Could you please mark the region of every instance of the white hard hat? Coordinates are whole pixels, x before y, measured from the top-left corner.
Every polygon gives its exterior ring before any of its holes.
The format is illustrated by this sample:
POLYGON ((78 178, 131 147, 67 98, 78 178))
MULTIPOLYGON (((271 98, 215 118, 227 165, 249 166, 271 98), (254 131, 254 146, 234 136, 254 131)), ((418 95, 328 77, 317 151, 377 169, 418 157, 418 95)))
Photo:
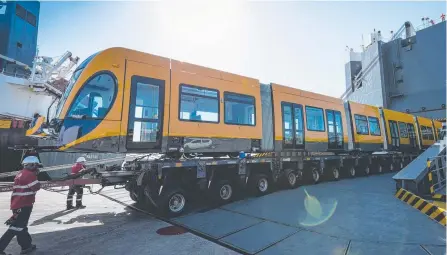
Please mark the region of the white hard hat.
POLYGON ((31 164, 33 163, 40 164, 40 163, 39 159, 35 156, 30 156, 26 157, 24 160, 23 158, 22 164, 31 164))
POLYGON ((86 161, 85 157, 79 157, 76 161, 76 163, 81 163, 86 162, 86 161))

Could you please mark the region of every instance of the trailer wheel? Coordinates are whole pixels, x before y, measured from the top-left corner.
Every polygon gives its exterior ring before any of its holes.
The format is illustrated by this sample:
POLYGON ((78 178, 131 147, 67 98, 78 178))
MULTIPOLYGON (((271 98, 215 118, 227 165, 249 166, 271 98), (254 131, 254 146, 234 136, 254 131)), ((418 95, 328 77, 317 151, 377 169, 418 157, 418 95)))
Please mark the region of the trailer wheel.
POLYGON ((129 190, 129 195, 130 197, 133 201, 138 202, 138 198, 136 194, 134 193, 136 192, 130 191, 129 190))
POLYGON ((312 180, 315 184, 319 182, 320 178, 320 174, 318 170, 315 168, 313 168, 312 171, 312 180))
POLYGON ((298 170, 296 173, 297 181, 303 181, 303 178, 304 174, 302 170, 298 170))
POLYGON ((370 173, 370 169, 369 165, 366 165, 364 169, 364 173, 365 175, 369 175, 370 173))
POLYGON ((332 176, 333 180, 339 180, 340 176, 340 172, 338 168, 337 167, 333 167, 331 173, 332 171, 332 176))
POLYGON ((353 178, 354 178, 356 174, 356 170, 354 166, 351 166, 349 169, 349 176, 353 178))
POLYGON ((264 195, 268 193, 270 187, 269 186, 269 181, 268 177, 264 174, 256 174, 253 178, 253 182, 252 184, 256 195, 264 195))
POLYGON ((185 193, 182 189, 178 188, 179 189, 174 189, 170 191, 162 192, 165 193, 161 195, 159 204, 159 208, 163 214, 165 214, 172 217, 180 215, 184 212, 187 205, 187 200, 185 194, 185 193))
POLYGON ((382 164, 379 163, 377 167, 378 167, 377 170, 378 173, 382 173, 383 172, 383 168, 382 164))
POLYGON ((222 180, 218 182, 217 183, 213 189, 214 196, 218 201, 221 204, 229 202, 232 200, 234 192, 234 190, 233 186, 231 182, 227 180, 222 180))
POLYGON ((154 201, 155 197, 156 197, 151 189, 149 184, 146 184, 143 189, 141 199, 139 197, 139 202, 141 201, 144 206, 149 208, 153 207, 152 208, 157 206, 155 199, 154 201))
POLYGON ((291 169, 285 169, 284 172, 284 176, 285 184, 287 188, 291 188, 291 189, 296 187, 298 182, 298 181, 297 173, 291 169))

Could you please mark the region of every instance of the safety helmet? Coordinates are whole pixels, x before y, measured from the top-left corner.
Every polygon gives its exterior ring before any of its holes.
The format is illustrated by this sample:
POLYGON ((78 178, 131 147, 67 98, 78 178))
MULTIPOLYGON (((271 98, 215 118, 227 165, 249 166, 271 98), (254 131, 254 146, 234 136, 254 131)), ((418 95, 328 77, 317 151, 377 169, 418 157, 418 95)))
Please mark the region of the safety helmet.
POLYGON ((29 156, 25 158, 24 158, 22 162, 23 165, 30 164, 40 164, 40 163, 39 159, 35 156, 29 156))
POLYGON ((76 163, 85 163, 86 161, 85 157, 79 157, 78 159, 77 157, 76 163))
POLYGON ((33 171, 35 171, 39 168, 43 167, 39 160, 36 156, 29 156, 24 159, 23 159, 22 163, 23 167, 33 171))

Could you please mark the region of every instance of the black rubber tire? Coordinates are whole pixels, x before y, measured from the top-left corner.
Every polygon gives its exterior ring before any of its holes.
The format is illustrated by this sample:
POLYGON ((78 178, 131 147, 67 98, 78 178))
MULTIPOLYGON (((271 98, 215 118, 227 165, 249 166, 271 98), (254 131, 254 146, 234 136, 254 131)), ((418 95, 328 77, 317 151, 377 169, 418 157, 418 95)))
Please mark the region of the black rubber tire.
POLYGON ((363 169, 363 173, 365 176, 369 176, 371 173, 371 169, 370 165, 366 165, 363 169))
POLYGON ((376 172, 379 174, 382 174, 383 172, 383 168, 382 164, 378 163, 380 164, 377 164, 377 168, 376 172))
POLYGON ((213 184, 212 191, 212 196, 213 202, 215 202, 219 204, 225 204, 230 202, 233 201, 235 190, 233 183, 228 180, 220 180, 213 184), (225 186, 230 189, 230 194, 228 198, 224 199, 223 194, 221 193, 224 186, 225 186))
POLYGON ((331 174, 332 180, 336 181, 340 180, 340 172, 339 168, 334 166, 334 167, 331 168, 331 174))
POLYGON ((394 172, 396 170, 394 162, 391 162, 389 165, 389 170, 390 172, 394 172))
POLYGON ((138 198, 136 194, 132 191, 129 191, 129 195, 130 197, 134 202, 138 202, 138 198))
POLYGON ((321 175, 319 171, 317 170, 319 169, 313 168, 311 172, 312 177, 311 178, 313 183, 315 184, 319 183, 320 179, 321 179, 321 175))
POLYGON ((253 193, 257 196, 262 196, 266 194, 270 191, 270 182, 268 177, 264 174, 255 174, 252 176, 251 183, 251 189, 253 193), (264 182, 266 182, 267 185, 262 188, 260 183, 261 181, 264 182))
POLYGON ((153 211, 156 207, 157 206, 153 203, 156 203, 156 201, 151 201, 151 199, 149 199, 148 195, 152 194, 149 183, 148 185, 147 183, 142 190, 138 191, 137 192, 137 200, 138 198, 137 204, 142 208, 145 210, 149 211, 153 211))
POLYGON ((285 169, 283 173, 283 181, 286 188, 292 189, 297 187, 298 185, 298 179, 297 174, 294 170, 290 169, 285 169))
POLYGON ((180 216, 181 214, 185 212, 186 208, 188 205, 188 200, 185 193, 183 189, 179 188, 174 188, 174 189, 163 191, 161 195, 157 201, 158 211, 165 216, 174 217, 180 216), (174 211, 170 208, 170 201, 172 204, 172 201, 173 197, 178 195, 184 198, 184 204, 181 209, 182 210, 174 211))
POLYGON ((357 172, 355 167, 353 166, 352 166, 348 168, 348 172, 347 173, 350 178, 355 178, 356 176, 356 172, 357 172))
POLYGON ((304 171, 302 170, 297 170, 296 174, 297 178, 298 185, 297 186, 304 181, 304 171))

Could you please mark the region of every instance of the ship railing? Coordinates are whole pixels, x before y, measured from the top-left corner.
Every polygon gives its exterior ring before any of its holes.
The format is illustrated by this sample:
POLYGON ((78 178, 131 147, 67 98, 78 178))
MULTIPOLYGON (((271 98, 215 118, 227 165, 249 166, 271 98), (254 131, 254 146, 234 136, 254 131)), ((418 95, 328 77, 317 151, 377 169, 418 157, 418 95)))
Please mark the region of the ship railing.
POLYGON ((440 155, 435 157, 431 157, 427 159, 427 166, 429 169, 429 180, 431 185, 430 190, 431 194, 440 193, 445 193, 446 183, 446 155, 444 154, 445 155, 440 155))

